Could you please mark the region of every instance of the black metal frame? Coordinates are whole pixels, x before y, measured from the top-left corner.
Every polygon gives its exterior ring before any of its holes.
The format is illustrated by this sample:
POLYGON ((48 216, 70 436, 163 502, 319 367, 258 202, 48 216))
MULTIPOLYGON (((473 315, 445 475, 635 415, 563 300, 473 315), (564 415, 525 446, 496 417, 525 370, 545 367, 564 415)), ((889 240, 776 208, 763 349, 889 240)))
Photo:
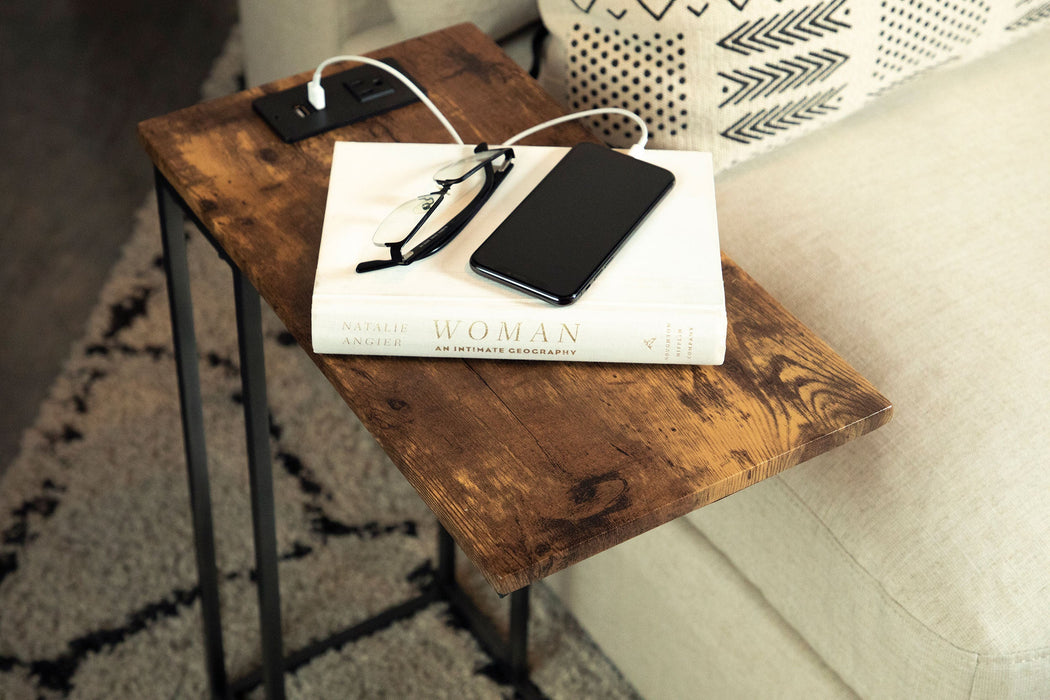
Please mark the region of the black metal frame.
POLYGON ((171 317, 200 592, 206 668, 211 698, 224 699, 241 695, 262 684, 268 699, 281 700, 285 697, 284 673, 298 668, 324 652, 373 633, 438 601, 446 601, 464 620, 485 652, 494 660, 497 668, 522 698, 541 698, 543 694, 529 679, 527 663, 527 629, 529 613, 529 587, 511 593, 509 639, 504 638, 455 580, 455 543, 444 528, 439 527, 437 576, 418 596, 344 630, 286 655, 283 650, 273 488, 260 299, 257 291, 215 241, 159 170, 154 172, 171 317), (261 635, 261 668, 231 683, 226 674, 222 635, 218 579, 197 352, 185 234, 187 216, 232 268, 248 458, 261 635))

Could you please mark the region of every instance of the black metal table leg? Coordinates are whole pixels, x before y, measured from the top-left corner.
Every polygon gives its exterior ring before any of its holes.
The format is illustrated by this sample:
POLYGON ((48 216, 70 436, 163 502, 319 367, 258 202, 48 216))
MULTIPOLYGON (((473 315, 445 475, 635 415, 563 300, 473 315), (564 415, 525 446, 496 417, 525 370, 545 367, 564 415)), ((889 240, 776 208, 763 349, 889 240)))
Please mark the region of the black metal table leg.
POLYGON ((475 637, 503 670, 522 698, 543 698, 542 694, 529 679, 526 656, 529 612, 529 587, 512 593, 509 640, 503 638, 455 580, 455 544, 449 534, 439 526, 439 558, 436 585, 414 598, 298 651, 286 660, 283 653, 274 500, 260 295, 235 264, 229 261, 233 275, 248 457, 262 648, 262 668, 233 684, 228 681, 225 668, 219 598, 218 577, 204 431, 202 399, 186 249, 185 225, 188 213, 182 200, 158 170, 155 177, 176 362, 201 601, 206 666, 211 697, 220 700, 245 692, 262 682, 268 700, 285 700, 284 674, 286 667, 296 668, 326 651, 384 628, 394 621, 409 617, 441 597, 465 618, 475 637))
POLYGON ((267 401, 260 298, 254 287, 235 265, 230 264, 234 282, 241 377, 249 464, 254 544, 256 560, 262 652, 262 676, 267 698, 271 700, 283 700, 285 696, 283 646, 281 634, 281 618, 272 469, 269 440, 269 417, 267 401))
POLYGON ((528 683, 529 675, 527 661, 527 649, 530 591, 528 586, 511 593, 509 638, 508 642, 509 650, 509 669, 512 682, 516 685, 528 683))
POLYGON ((541 690, 530 680, 527 659, 527 651, 530 587, 525 587, 510 594, 510 621, 507 639, 503 637, 489 618, 477 606, 457 582, 455 576, 455 543, 450 534, 439 523, 438 542, 438 563, 435 584, 453 609, 460 614, 475 638, 484 650, 499 666, 510 684, 514 686, 518 697, 528 700, 545 698, 541 690))
POLYGON ((180 400, 184 445, 186 457, 201 603, 203 632, 208 681, 212 698, 227 698, 228 688, 224 659, 212 514, 204 433, 198 362, 185 239, 185 218, 181 201, 163 175, 155 170, 155 181, 162 238, 180 400))

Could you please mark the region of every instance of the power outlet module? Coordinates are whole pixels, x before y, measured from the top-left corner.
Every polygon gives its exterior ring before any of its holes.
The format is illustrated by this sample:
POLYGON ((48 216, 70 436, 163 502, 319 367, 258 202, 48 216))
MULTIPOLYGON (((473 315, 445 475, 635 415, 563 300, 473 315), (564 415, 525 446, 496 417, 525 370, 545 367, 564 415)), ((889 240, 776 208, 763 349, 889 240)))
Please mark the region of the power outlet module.
MULTIPOLYGON (((419 101, 415 94, 395 76, 377 67, 365 64, 322 78, 321 85, 325 90, 326 108, 318 111, 310 104, 305 84, 258 98, 252 102, 254 109, 285 142, 291 143, 383 113, 419 101)), ((394 59, 381 60, 415 82, 394 59)))

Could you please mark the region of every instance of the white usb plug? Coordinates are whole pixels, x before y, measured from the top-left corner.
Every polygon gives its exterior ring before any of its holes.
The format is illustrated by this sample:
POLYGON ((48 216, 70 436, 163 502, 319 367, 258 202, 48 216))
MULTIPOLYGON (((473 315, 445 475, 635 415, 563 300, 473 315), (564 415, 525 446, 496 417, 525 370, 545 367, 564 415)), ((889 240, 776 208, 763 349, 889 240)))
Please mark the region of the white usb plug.
POLYGON ((320 83, 320 79, 319 76, 307 83, 307 92, 308 100, 313 108, 319 111, 326 109, 326 102, 325 91, 323 87, 320 83))

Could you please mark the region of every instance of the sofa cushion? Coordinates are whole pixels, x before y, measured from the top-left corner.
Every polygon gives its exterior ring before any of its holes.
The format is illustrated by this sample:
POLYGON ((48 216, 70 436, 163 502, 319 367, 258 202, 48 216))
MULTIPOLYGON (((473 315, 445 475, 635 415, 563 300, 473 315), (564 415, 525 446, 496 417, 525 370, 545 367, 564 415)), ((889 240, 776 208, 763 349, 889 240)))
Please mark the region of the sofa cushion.
MULTIPOLYGON (((743 0, 679 2, 664 0, 539 0, 540 11, 553 37, 544 85, 574 110, 613 105, 633 110, 648 120, 655 147, 712 151, 717 170, 746 159, 849 114, 892 87, 936 66, 972 60, 1024 34, 1048 15, 1046 5, 1005 0, 884 0, 875 3, 856 0, 780 0, 776 3, 743 0)), ((595 132, 610 143, 625 146, 634 141, 634 126, 625 119, 606 115, 590 121, 595 132)))
POLYGON ((645 700, 680 700, 688 698, 809 698, 853 700, 853 693, 749 582, 689 521, 682 517, 558 573, 545 580, 645 700))
POLYGON ((722 174, 716 181, 722 244, 727 253, 879 387, 895 404, 895 418, 884 428, 557 574, 551 583, 614 662, 647 698, 713 697, 1050 698, 1050 320, 1050 297, 1045 273, 1050 261, 1050 142, 1037 126, 1050 107, 1050 30, 1034 36, 963 68, 926 75, 853 115, 722 174))
POLYGON ((894 420, 878 431, 688 516, 847 683, 865 697, 1050 697, 1050 296, 1046 273, 1050 260, 1050 140, 1035 125, 1050 109, 1050 32, 1045 31, 977 63, 907 87, 842 123, 730 172, 718 182, 720 230, 724 249, 887 395, 895 404, 894 420))

